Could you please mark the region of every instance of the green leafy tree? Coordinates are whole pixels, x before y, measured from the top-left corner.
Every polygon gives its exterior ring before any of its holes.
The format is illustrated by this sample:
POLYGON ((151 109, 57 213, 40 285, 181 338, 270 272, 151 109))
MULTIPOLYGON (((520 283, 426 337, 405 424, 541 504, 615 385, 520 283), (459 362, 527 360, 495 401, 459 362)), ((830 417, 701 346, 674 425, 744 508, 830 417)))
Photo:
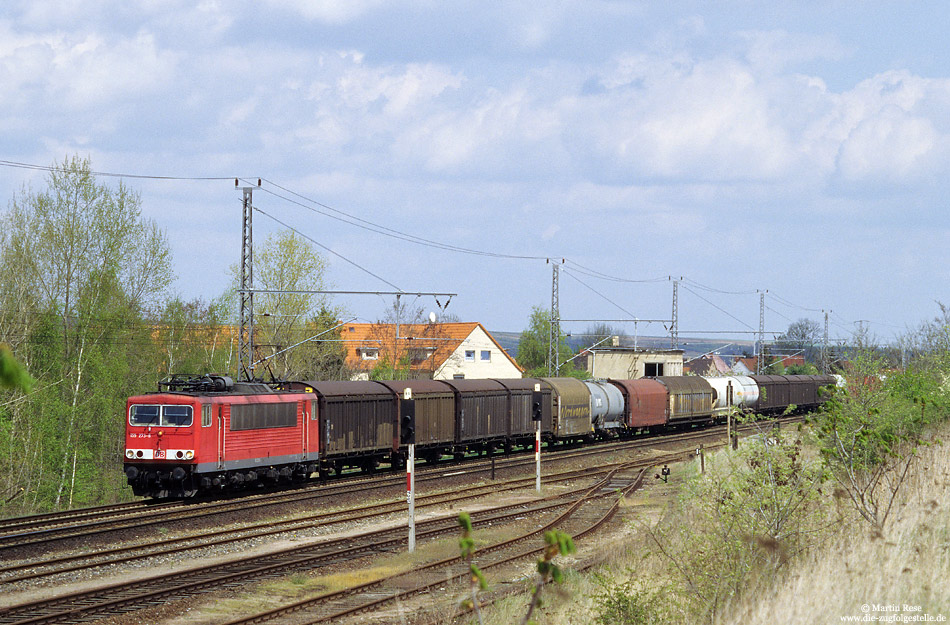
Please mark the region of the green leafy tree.
POLYGON ((876 350, 868 349, 851 356, 846 376, 849 382, 845 388, 837 390, 816 418, 817 435, 822 455, 840 488, 857 512, 877 531, 883 531, 891 514, 894 502, 916 457, 917 448, 926 443, 922 437, 923 429, 940 405, 947 405, 943 390, 925 383, 921 376, 887 375, 883 358, 876 350), (927 413, 927 399, 931 400, 931 415, 927 413))
POLYGON ((0 222, 4 238, 0 258, 0 310, 5 310, 0 332, 9 334, 17 354, 37 379, 37 391, 11 408, 0 445, 0 456, 2 488, 26 493, 17 503, 29 509, 57 508, 119 496, 121 454, 124 402, 128 395, 142 388, 142 375, 133 368, 144 363, 152 343, 142 323, 142 310, 159 301, 172 278, 168 243, 155 223, 142 217, 140 197, 121 182, 113 188, 97 181, 88 160, 75 157, 51 168, 45 189, 38 191, 25 187, 13 197, 0 222))
POLYGON ((177 297, 165 302, 164 307, 152 318, 152 337, 160 352, 161 361, 160 369, 163 375, 178 374, 197 374, 214 373, 236 375, 237 335, 233 325, 229 323, 227 303, 221 300, 209 303, 197 299, 186 302, 177 297))
POLYGON ((784 355, 802 355, 807 362, 816 362, 820 359, 821 345, 821 339, 823 332, 821 325, 817 321, 803 317, 791 323, 785 333, 778 336, 772 347, 774 351, 784 355))
MULTIPOLYGON (((551 319, 550 312, 537 306, 532 309, 528 327, 521 333, 518 345, 517 363, 525 369, 525 377, 540 377, 548 375, 548 358, 551 329, 551 319)), ((558 375, 565 376, 587 377, 585 372, 577 370, 572 363, 567 362, 574 354, 567 343, 566 336, 561 332, 557 345, 558 359, 562 364, 558 375)))
MULTIPOLYGON (((254 288, 275 291, 300 291, 296 293, 257 293, 254 298, 256 360, 264 360, 263 365, 258 365, 257 372, 267 369, 274 379, 335 379, 342 377, 345 354, 338 334, 331 331, 340 321, 343 311, 332 306, 328 295, 303 292, 329 290, 326 274, 329 263, 310 243, 289 229, 269 236, 254 251, 254 288)), ((240 277, 240 268, 236 265, 231 268, 237 285, 240 277)), ((237 297, 233 297, 233 306, 237 308, 237 297)))
POLYGON ((4 344, 0 344, 0 388, 16 389, 25 392, 29 392, 33 386, 34 380, 27 372, 25 368, 17 361, 8 345, 4 344))

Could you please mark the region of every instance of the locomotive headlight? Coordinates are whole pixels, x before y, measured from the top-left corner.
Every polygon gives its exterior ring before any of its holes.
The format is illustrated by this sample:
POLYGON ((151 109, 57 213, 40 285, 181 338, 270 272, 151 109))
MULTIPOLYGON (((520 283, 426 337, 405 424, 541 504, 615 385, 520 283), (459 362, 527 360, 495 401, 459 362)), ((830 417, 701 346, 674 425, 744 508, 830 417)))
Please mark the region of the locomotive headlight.
POLYGON ((134 457, 134 452, 131 450, 127 450, 125 456, 130 459, 134 457))
POLYGON ((186 459, 193 459, 194 455, 194 452, 189 450, 190 451, 186 451, 185 456, 186 459))

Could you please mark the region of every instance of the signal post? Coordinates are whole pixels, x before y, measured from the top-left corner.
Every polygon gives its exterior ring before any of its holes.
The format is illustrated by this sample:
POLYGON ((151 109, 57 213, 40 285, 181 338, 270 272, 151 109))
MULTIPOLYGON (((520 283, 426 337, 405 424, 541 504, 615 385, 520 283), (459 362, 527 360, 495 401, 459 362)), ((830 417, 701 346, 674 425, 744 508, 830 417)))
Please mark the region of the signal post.
POLYGON ((415 546, 414 490, 415 421, 414 401, 412 398, 411 389, 407 387, 404 391, 403 399, 400 403, 400 443, 408 446, 406 463, 407 475, 407 494, 409 531, 408 542, 408 552, 414 552, 415 546))
POLYGON ((534 391, 532 397, 532 419, 536 424, 536 438, 535 445, 536 467, 536 490, 540 495, 541 489, 541 446, 542 406, 543 396, 541 392, 540 384, 535 384, 534 391))

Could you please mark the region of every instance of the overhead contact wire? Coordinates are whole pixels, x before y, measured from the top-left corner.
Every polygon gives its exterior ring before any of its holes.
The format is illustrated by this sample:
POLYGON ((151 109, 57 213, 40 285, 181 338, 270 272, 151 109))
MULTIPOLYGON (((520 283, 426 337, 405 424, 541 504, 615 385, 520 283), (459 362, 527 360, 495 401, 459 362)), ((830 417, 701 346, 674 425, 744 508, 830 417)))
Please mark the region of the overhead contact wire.
POLYGON ((264 211, 256 206, 251 206, 254 210, 271 219, 301 236, 316 245, 322 249, 346 262, 360 270, 390 286, 398 291, 404 291, 402 289, 391 282, 353 261, 324 245, 290 225, 264 211))

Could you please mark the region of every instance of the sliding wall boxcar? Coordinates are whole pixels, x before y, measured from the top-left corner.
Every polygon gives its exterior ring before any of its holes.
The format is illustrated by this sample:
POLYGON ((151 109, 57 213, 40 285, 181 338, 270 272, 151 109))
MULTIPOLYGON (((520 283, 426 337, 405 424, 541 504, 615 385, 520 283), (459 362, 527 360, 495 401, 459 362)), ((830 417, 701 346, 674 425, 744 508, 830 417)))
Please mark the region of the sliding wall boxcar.
POLYGON ((625 412, 624 419, 626 427, 632 429, 639 429, 666 425, 668 418, 668 393, 665 386, 653 379, 645 378, 637 379, 610 379, 609 381, 621 391, 624 399, 625 412))
POLYGON ((422 379, 418 380, 382 381, 378 382, 392 391, 396 395, 397 409, 401 411, 401 405, 406 387, 411 389, 412 399, 415 403, 415 438, 417 447, 450 448, 455 441, 455 395, 452 389, 439 381, 422 379))
POLYGON ((508 393, 504 386, 498 382, 490 379, 456 379, 440 381, 455 392, 456 420, 456 443, 461 444, 496 441, 501 442, 506 439, 508 428, 508 393))
POLYGON ((593 430, 591 422, 590 392, 587 386, 580 380, 573 378, 542 378, 552 389, 552 399, 553 435, 557 438, 578 438, 590 436, 593 430))
POLYGON ((293 383, 293 387, 308 388, 318 396, 318 407, 320 424, 321 448, 324 458, 347 455, 371 455, 380 457, 398 449, 398 438, 396 400, 394 393, 382 384, 369 381, 310 381, 293 383))
POLYGON ((666 386, 669 396, 669 423, 696 421, 711 418, 713 406, 713 389, 705 379, 697 376, 686 376, 682 377, 662 376, 654 379, 666 386))
POLYGON ((773 375, 757 375, 751 377, 755 381, 759 388, 759 399, 755 408, 756 412, 762 414, 770 414, 784 411, 789 404, 790 394, 790 388, 789 380, 785 376, 773 375))
POLYGON ((552 429, 551 396, 552 391, 551 387, 539 379, 523 378, 496 379, 508 392, 508 401, 509 423, 508 436, 513 441, 533 440, 537 429, 537 423, 533 421, 532 404, 535 385, 540 385, 542 396, 542 414, 541 427, 543 433, 550 433, 552 429))
POLYGON ((794 404, 801 410, 812 409, 823 403, 824 399, 819 393, 819 389, 823 386, 827 386, 834 385, 835 380, 832 376, 812 375, 790 375, 784 377, 788 380, 789 386, 789 404, 794 404))

